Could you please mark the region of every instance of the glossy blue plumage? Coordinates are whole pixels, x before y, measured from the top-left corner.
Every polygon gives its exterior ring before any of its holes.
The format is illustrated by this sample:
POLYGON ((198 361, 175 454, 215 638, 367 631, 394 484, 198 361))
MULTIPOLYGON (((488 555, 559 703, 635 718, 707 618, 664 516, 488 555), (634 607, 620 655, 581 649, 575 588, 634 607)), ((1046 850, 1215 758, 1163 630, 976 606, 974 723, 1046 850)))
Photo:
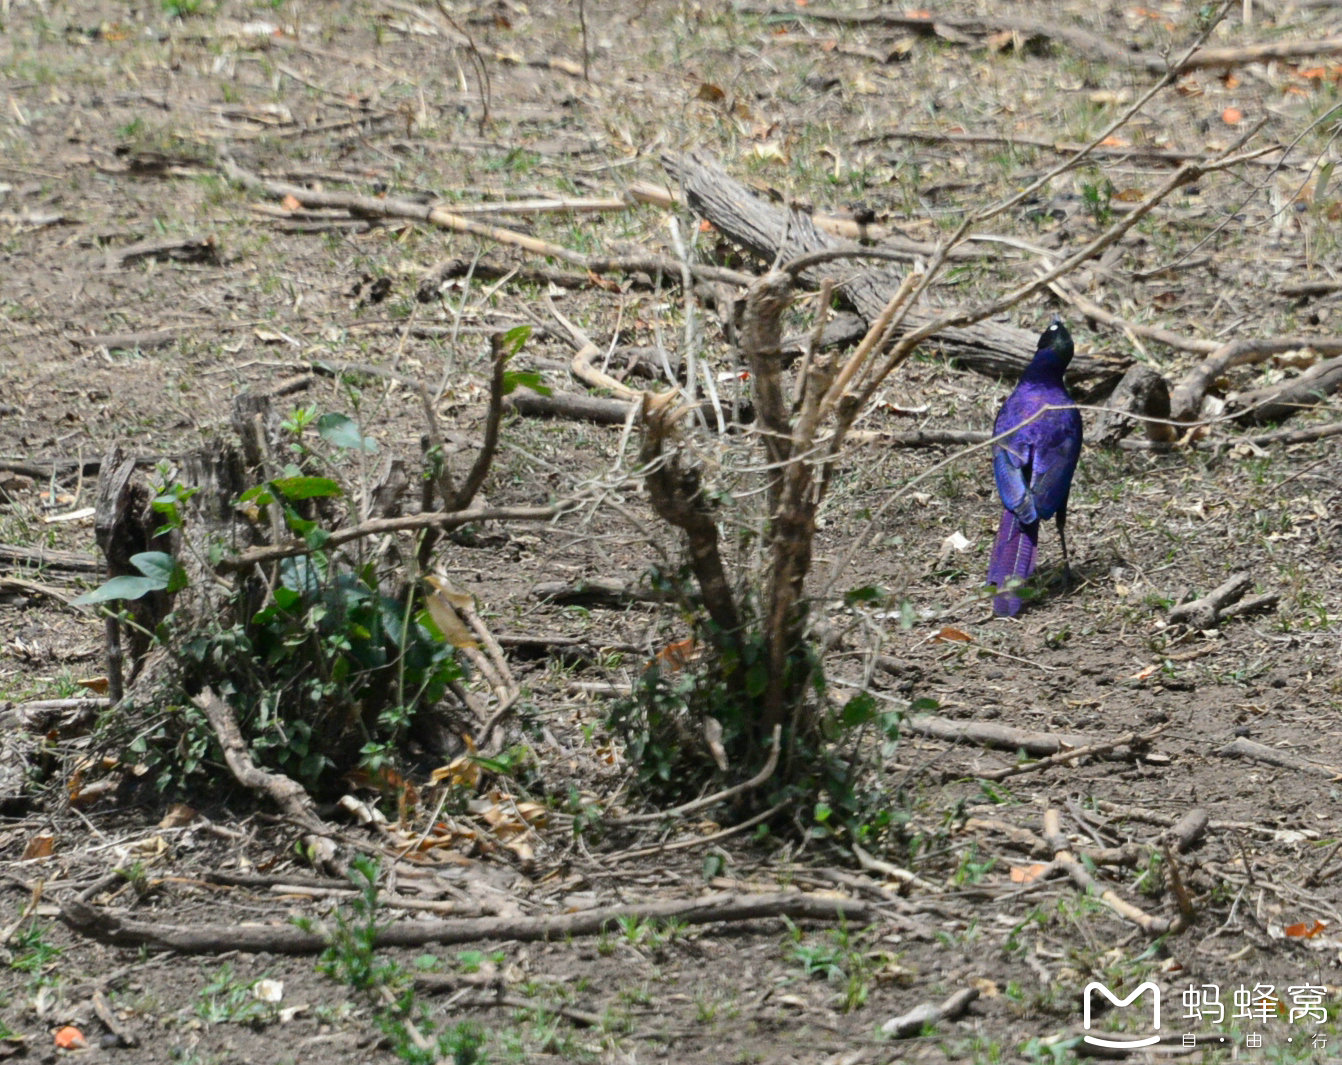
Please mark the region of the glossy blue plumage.
POLYGON ((1073 354, 1073 341, 1057 316, 1041 336, 1035 356, 999 412, 994 427, 994 435, 1004 437, 993 445, 994 478, 1004 508, 986 582, 1000 589, 994 600, 994 613, 1011 617, 1020 611, 1021 599, 1006 587, 1010 578, 1025 579, 1033 572, 1040 521, 1055 517, 1066 563, 1065 519, 1067 502, 1082 444, 1082 422, 1062 379, 1073 354))

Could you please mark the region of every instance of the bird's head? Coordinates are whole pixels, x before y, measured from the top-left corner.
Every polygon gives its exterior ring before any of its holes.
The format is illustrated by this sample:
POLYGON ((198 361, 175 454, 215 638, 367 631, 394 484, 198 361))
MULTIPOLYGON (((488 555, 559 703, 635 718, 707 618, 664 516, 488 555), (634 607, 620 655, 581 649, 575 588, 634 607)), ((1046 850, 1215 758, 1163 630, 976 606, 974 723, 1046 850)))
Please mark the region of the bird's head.
POLYGON ((1058 370, 1066 369, 1074 354, 1073 341, 1060 316, 1054 315, 1050 324, 1040 336, 1037 346, 1035 362, 1045 361, 1058 370))

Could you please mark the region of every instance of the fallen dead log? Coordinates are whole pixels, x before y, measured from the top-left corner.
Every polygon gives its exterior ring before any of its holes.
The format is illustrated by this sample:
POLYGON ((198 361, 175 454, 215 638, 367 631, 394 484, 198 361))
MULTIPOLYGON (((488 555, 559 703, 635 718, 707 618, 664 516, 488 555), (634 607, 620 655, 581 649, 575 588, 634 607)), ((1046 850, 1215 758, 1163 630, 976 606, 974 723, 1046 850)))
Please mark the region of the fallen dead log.
POLYGON ((1335 781, 1342 778, 1342 768, 1301 758, 1293 754, 1260 744, 1243 737, 1237 737, 1229 743, 1218 749, 1216 753, 1221 756, 1241 758, 1292 770, 1309 775, 1328 777, 1335 781))
POLYGON ((1254 583, 1252 574, 1246 571, 1235 574, 1203 597, 1174 606, 1169 612, 1169 622, 1186 624, 1195 629, 1206 630, 1214 628, 1230 618, 1275 606, 1281 597, 1274 593, 1243 599, 1244 594, 1254 583))
POLYGON ((1305 410, 1319 406, 1326 398, 1342 388, 1342 355, 1316 364, 1299 376, 1268 387, 1236 394, 1228 399, 1227 408, 1237 423, 1247 425, 1279 422, 1305 410))
POLYGON ((995 34, 1008 33, 1028 41, 1058 41, 1080 54, 1158 75, 1177 75, 1201 69, 1224 68, 1274 60, 1342 54, 1342 35, 1295 41, 1275 41, 1232 47, 1198 49, 1176 61, 1163 54, 1128 50, 1114 41, 1076 25, 999 12, 982 17, 966 17, 925 12, 903 13, 887 9, 863 11, 758 7, 751 5, 739 10, 772 18, 825 23, 849 26, 860 25, 887 27, 935 37, 955 43, 984 47, 995 34))
POLYGON ((1098 417, 1090 440, 1101 446, 1114 446, 1138 424, 1143 426, 1145 439, 1153 441, 1172 441, 1176 434, 1170 422, 1170 397, 1167 382, 1158 372, 1143 364, 1134 364, 1124 375, 1098 417))
MULTIPOLYGON (((663 153, 662 164, 683 187, 689 206, 733 241, 766 262, 788 261, 814 253, 851 251, 860 255, 863 246, 825 234, 807 214, 766 203, 704 154, 663 153)), ((936 334, 936 344, 947 354, 973 370, 995 376, 1018 376, 1034 355, 1036 335, 991 319, 970 326, 949 328, 936 334)), ((900 272, 886 268, 832 263, 803 270, 800 275, 807 284, 818 286, 825 277, 835 277, 837 291, 868 325, 881 314, 904 277, 900 272)), ((1127 363, 1105 363, 1081 355, 1072 361, 1069 380, 1119 375, 1127 363)), ((907 310, 901 332, 910 332, 937 319, 936 310, 918 305, 907 310)))
POLYGON ((1178 386, 1173 389, 1170 396, 1170 418, 1182 422, 1191 422, 1199 417, 1203 403, 1214 381, 1229 370, 1241 366, 1259 363, 1274 355, 1300 348, 1309 348, 1323 355, 1342 356, 1342 337, 1297 337, 1280 338, 1254 338, 1225 343, 1193 369, 1178 386))
POLYGON ((1057 809, 1045 810, 1043 821, 1043 836, 1054 852, 1053 862, 1067 873, 1075 886, 1088 896, 1096 897, 1120 917, 1136 925, 1152 937, 1180 931, 1186 926, 1188 918, 1182 913, 1173 918, 1155 917, 1128 903, 1111 890, 1102 887, 1072 850, 1062 830, 1060 816, 1057 809))
MULTIPOLYGON (((625 920, 671 920, 696 925, 779 918, 840 921, 851 924, 871 924, 880 916, 877 906, 850 898, 786 892, 770 894, 717 893, 694 899, 677 899, 611 907, 553 916, 464 918, 451 920, 401 922, 379 929, 375 942, 376 947, 419 947, 431 944, 454 944, 493 940, 544 941, 599 934, 625 920)), ((319 953, 328 946, 328 937, 287 924, 205 924, 179 925, 139 920, 72 898, 61 905, 61 920, 76 932, 110 945, 193 954, 209 954, 230 951, 298 955, 319 953)))
POLYGON ((562 418, 608 425, 623 425, 637 408, 637 404, 631 401, 564 392, 556 392, 546 395, 520 388, 505 398, 503 405, 504 409, 527 417, 562 418))
POLYGON ((925 1027, 958 1018, 963 1015, 980 994, 976 987, 968 987, 957 991, 939 1004, 922 1003, 902 1015, 889 1019, 881 1025, 880 1032, 887 1037, 898 1038, 920 1035, 925 1027))
POLYGON ((541 582, 532 587, 531 595, 557 605, 576 606, 596 606, 621 609, 637 602, 664 602, 670 599, 670 595, 615 578, 592 578, 571 582, 541 582))
POLYGON ((296 824, 304 830, 303 845, 314 866, 338 872, 335 844, 332 839, 333 830, 324 824, 316 811, 314 803, 302 785, 285 775, 264 770, 255 765, 230 707, 207 686, 192 701, 205 713, 223 752, 226 763, 236 779, 244 787, 267 796, 296 824))
POLYGON ((953 743, 968 743, 981 746, 1015 751, 1019 750, 1035 757, 1044 757, 1087 745, 1086 737, 1077 735, 1034 732, 992 722, 951 720, 927 715, 921 715, 905 721, 901 727, 904 731, 953 743))

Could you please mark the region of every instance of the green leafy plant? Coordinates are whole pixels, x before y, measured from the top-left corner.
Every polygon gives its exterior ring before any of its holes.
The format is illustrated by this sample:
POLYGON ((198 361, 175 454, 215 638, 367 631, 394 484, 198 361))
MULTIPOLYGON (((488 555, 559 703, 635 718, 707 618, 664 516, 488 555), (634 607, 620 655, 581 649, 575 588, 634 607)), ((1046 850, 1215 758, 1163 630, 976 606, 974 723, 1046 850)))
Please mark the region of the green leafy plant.
MULTIPOLYGON (((318 971, 362 994, 373 1007, 375 1022, 390 1042, 393 1053, 411 1065, 433 1065, 447 1059, 458 1065, 484 1065, 485 1031, 478 1025, 467 1021, 440 1028, 415 1001, 411 974, 396 960, 380 956, 376 949, 379 936, 387 925, 379 920, 379 863, 374 859, 362 854, 351 861, 350 878, 358 893, 348 906, 336 910, 333 927, 327 930, 328 943, 317 963, 318 971)), ((301 918, 294 922, 307 931, 318 930, 311 919, 301 918)))
MULTIPOLYGON (((375 776, 396 763, 404 740, 420 714, 439 703, 462 674, 453 645, 426 608, 424 590, 403 584, 399 567, 379 568, 354 550, 332 548, 331 529, 346 495, 344 472, 355 456, 375 450, 376 444, 350 416, 300 406, 282 422, 295 461, 241 493, 234 506, 259 518, 267 513, 306 545, 307 553, 278 560, 266 576, 238 578, 225 598, 213 587, 192 590, 184 563, 165 551, 144 551, 130 558, 139 574, 117 576, 79 598, 82 604, 126 602, 157 593, 175 605, 180 592, 196 598, 188 624, 170 612, 153 634, 177 663, 178 698, 163 698, 148 725, 141 724, 126 743, 136 760, 150 767, 160 788, 180 787, 212 768, 213 732, 188 697, 208 685, 230 704, 256 761, 294 776, 320 796, 338 786, 340 777, 357 767, 375 776), (210 605, 203 618, 199 606, 202 596, 210 605)), ((157 532, 203 548, 189 537, 195 491, 173 482, 163 469, 151 505, 164 522, 157 532)), ((209 541, 210 568, 227 557, 228 546, 209 541)))
POLYGON ((247 981, 236 979, 231 963, 223 963, 215 974, 198 993, 194 1013, 208 1024, 237 1023, 258 1026, 275 1020, 277 1015, 276 1004, 257 999, 254 990, 260 978, 247 981))

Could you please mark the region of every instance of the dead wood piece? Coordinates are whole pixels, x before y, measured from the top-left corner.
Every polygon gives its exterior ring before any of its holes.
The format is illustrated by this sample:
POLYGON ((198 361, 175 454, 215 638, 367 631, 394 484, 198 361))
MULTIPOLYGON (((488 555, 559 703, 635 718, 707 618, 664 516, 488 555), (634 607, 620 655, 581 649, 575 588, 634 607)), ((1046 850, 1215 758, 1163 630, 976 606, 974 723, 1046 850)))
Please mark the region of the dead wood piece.
MULTIPOLYGON (((689 205, 733 241, 765 261, 790 261, 815 252, 862 252, 861 244, 840 240, 821 231, 809 215, 768 204, 725 172, 717 162, 701 152, 684 156, 665 152, 662 164, 684 188, 689 205)), ((967 367, 993 376, 1018 375, 1034 355, 1035 335, 990 319, 965 328, 947 328, 935 336, 940 347, 967 367)), ((804 269, 801 276, 808 284, 818 286, 826 275, 838 275, 838 291, 868 325, 881 314, 902 280, 901 273, 884 269, 837 268, 832 264, 804 269)), ((1068 378, 1086 378, 1121 372, 1124 365, 1108 365, 1083 356, 1073 360, 1068 378)), ((900 332, 910 332, 937 319, 937 312, 917 304, 906 311, 900 332)))
POLYGON ((1184 853, 1202 838, 1210 824, 1210 816, 1207 810, 1199 807, 1190 810, 1173 825, 1161 834, 1161 839, 1173 843, 1177 852, 1184 853))
POLYGON ((541 582, 532 587, 531 596, 559 605, 594 606, 622 609, 633 603, 669 601, 670 597, 667 593, 655 591, 617 578, 591 578, 572 582, 541 582))
POLYGON ((39 700, 6 707, 0 714, 0 729, 15 729, 30 733, 43 734, 55 731, 60 737, 68 737, 85 733, 104 709, 111 705, 111 700, 105 697, 90 696, 82 698, 39 700))
POLYGON ((637 405, 630 401, 563 392, 553 392, 546 396, 521 387, 504 399, 504 408, 523 416, 542 417, 556 417, 607 425, 623 425, 637 405))
POLYGON ((1170 423, 1170 397, 1168 385, 1163 377, 1148 365, 1137 363, 1128 369, 1097 419, 1091 438, 1097 445, 1111 447, 1130 432, 1137 422, 1144 426, 1146 439, 1156 441, 1172 441, 1177 435, 1170 423))
POLYGON ((1007 842, 1035 857, 1049 857, 1052 853, 1045 841, 1030 829, 1007 822, 997 818, 969 817, 960 828, 966 833, 991 832, 1004 836, 1007 842))
POLYGON ((191 237, 172 239, 147 240, 118 249, 110 249, 106 256, 109 267, 118 266, 123 267, 139 259, 150 258, 160 261, 172 261, 193 263, 200 262, 219 263, 219 249, 213 236, 202 238, 191 237))
MULTIPOLYGON (((137 464, 134 458, 126 458, 119 443, 104 458, 98 476, 95 513, 95 540, 107 563, 107 578, 140 574, 130 559, 140 552, 169 549, 168 538, 160 533, 161 519, 152 509, 153 493, 146 484, 132 481, 137 464)), ((126 627, 126 644, 131 656, 130 679, 134 680, 141 672, 151 643, 151 635, 170 609, 170 599, 163 591, 155 591, 123 604, 133 623, 126 627)), ((121 693, 124 667, 120 619, 110 615, 106 620, 106 650, 109 685, 112 691, 121 693)))
POLYGON ((875 444, 898 448, 948 447, 982 445, 991 439, 991 434, 985 431, 960 430, 921 429, 905 431, 853 430, 846 434, 844 442, 861 445, 875 444))
POLYGON ((1279 600, 1279 595, 1274 593, 1243 599, 1244 593, 1253 585, 1253 576, 1247 570, 1234 575, 1203 597, 1173 607, 1169 613, 1169 622, 1186 624, 1195 629, 1208 630, 1217 627, 1224 621, 1235 616, 1273 607, 1279 600))
POLYGON ((1074 854, 1061 828, 1061 819, 1057 809, 1050 808, 1045 811, 1043 822, 1043 836, 1054 851, 1054 862, 1067 872, 1074 885, 1085 893, 1096 897, 1118 915, 1136 925, 1152 937, 1180 931, 1186 924, 1188 919, 1184 913, 1175 918, 1159 918, 1146 913, 1122 899, 1111 890, 1103 888, 1074 854))
MULTIPOLYGON (((591 256, 514 231, 469 219, 442 208, 389 197, 385 198, 313 189, 300 185, 257 177, 227 160, 220 167, 230 180, 277 197, 291 196, 307 206, 340 207, 362 216, 376 218, 397 217, 415 220, 520 248, 530 253, 552 258, 575 265, 594 274, 619 273, 640 273, 658 275, 672 282, 679 282, 682 264, 674 259, 649 253, 611 257, 591 256)), ((691 274, 697 279, 747 285, 752 278, 737 271, 703 265, 690 265, 691 274)))
MULTIPOLYGON (((551 507, 477 508, 458 512, 433 511, 394 517, 370 519, 357 525, 335 530, 324 545, 329 549, 359 539, 402 531, 416 531, 431 528, 450 530, 469 525, 494 521, 550 521, 570 509, 571 504, 563 503, 551 507)), ((314 549, 304 541, 292 540, 287 542, 250 548, 232 557, 223 558, 214 565, 218 574, 245 572, 254 566, 309 553, 314 549)))
POLYGON ((691 568, 703 597, 705 610, 727 639, 742 630, 734 589, 721 554, 719 529, 713 505, 703 494, 700 470, 691 462, 683 462, 676 429, 682 411, 674 393, 656 394, 645 392, 642 399, 641 419, 644 426, 644 435, 639 455, 651 504, 658 517, 685 532, 691 568))
POLYGON ((1342 281, 1311 281, 1299 283, 1284 285, 1279 290, 1283 295, 1303 299, 1311 297, 1330 294, 1342 290, 1342 281))
POLYGON ((335 872, 340 871, 335 862, 335 845, 332 839, 333 831, 323 823, 310 796, 300 784, 286 776, 260 769, 252 760, 231 708, 209 688, 205 687, 192 701, 204 712, 223 751, 226 762, 234 776, 242 786, 266 795, 294 822, 305 830, 303 844, 314 865, 335 872))
POLYGON ((78 572, 98 572, 101 568, 101 564, 95 555, 83 552, 63 551, 54 549, 26 547, 0 543, 0 561, 23 564, 38 568, 47 568, 68 570, 78 572))
POLYGON ((1217 378, 1232 368, 1261 362, 1274 355, 1299 348, 1309 348, 1324 356, 1342 355, 1342 338, 1289 337, 1276 339, 1257 338, 1230 342, 1221 346, 1193 369, 1170 394, 1171 419, 1182 422, 1191 422, 1198 418, 1207 393, 1217 378))
POLYGON ((995 781, 1022 774, 1039 771, 1085 758, 1113 752, 1125 747, 1130 756, 1145 750, 1153 739, 1169 727, 1168 722, 1142 734, 1130 732, 1111 740, 1060 751, 1035 762, 1021 763, 996 770, 975 772, 977 778, 995 781))
POLYGON ((848 25, 877 24, 967 45, 982 45, 990 35, 1007 31, 1029 41, 1059 41, 1082 54, 1157 75, 1186 73, 1198 69, 1230 67, 1265 61, 1342 53, 1342 37, 1332 36, 1310 40, 1278 41, 1223 48, 1200 48, 1178 60, 1150 52, 1135 52, 1079 26, 1006 13, 994 13, 985 17, 905 14, 883 8, 869 11, 829 10, 815 8, 782 10, 751 6, 741 10, 800 21, 815 21, 848 25))
POLYGON ((76 346, 88 348, 105 347, 111 350, 132 350, 136 349, 147 350, 166 346, 177 340, 191 325, 138 332, 114 333, 85 335, 67 334, 67 339, 76 346))
POLYGON ((99 1020, 122 1047, 132 1048, 139 1045, 139 1038, 128 1026, 117 1017, 101 988, 92 993, 92 1003, 94 1011, 99 1020))
MULTIPOLYGON (((417 286, 416 297, 420 303, 428 303, 438 299, 449 282, 467 277, 486 282, 499 281, 510 278, 572 290, 600 287, 603 283, 593 274, 561 271, 543 267, 501 264, 485 259, 454 258, 437 265, 423 275, 417 286)), ((603 282, 608 286, 614 282, 603 282)))
POLYGON ((849 312, 840 312, 832 315, 824 324, 818 340, 813 339, 812 331, 785 337, 781 344, 781 353, 791 359, 800 358, 812 343, 817 351, 837 347, 847 347, 861 340, 867 330, 867 322, 859 315, 849 312))
MULTIPOLYGON (((771 894, 717 893, 694 899, 673 899, 541 917, 487 917, 437 921, 406 921, 378 930, 377 947, 416 947, 431 944, 453 944, 489 940, 544 941, 599 934, 623 920, 674 920, 690 924, 734 923, 774 918, 845 921, 849 924, 870 924, 879 918, 879 907, 850 898, 784 892, 771 894)), ((326 948, 328 937, 284 924, 175 925, 136 920, 74 898, 62 904, 61 919, 75 931, 108 944, 199 954, 233 951, 248 953, 313 954, 326 948)))
POLYGON ((1086 746, 1086 738, 1078 735, 1039 733, 990 722, 952 720, 926 715, 921 715, 904 721, 902 730, 953 743, 967 743, 1012 751, 1023 751, 1031 756, 1044 757, 1057 754, 1069 749, 1078 749, 1086 746))
POLYGON ((49 585, 34 581, 18 578, 0 576, 0 594, 13 593, 50 598, 80 613, 86 613, 86 608, 72 603, 72 597, 49 585))
POLYGON ((1245 425, 1276 423, 1302 411, 1317 407, 1342 386, 1342 355, 1316 364, 1300 375, 1267 387, 1233 395, 1228 398, 1227 410, 1234 413, 1235 421, 1245 425))
POLYGON ((1300 758, 1292 754, 1240 737, 1236 738, 1218 750, 1218 754, 1225 757, 1236 757, 1289 769, 1311 775, 1328 777, 1336 781, 1342 778, 1342 768, 1300 758))
POLYGON ((890 1019, 883 1023, 880 1030, 883 1035, 894 1038, 904 1038, 921 1034, 924 1027, 954 1020, 963 1015, 980 994, 979 990, 973 986, 957 991, 939 1004, 922 1003, 902 1015, 890 1019))

